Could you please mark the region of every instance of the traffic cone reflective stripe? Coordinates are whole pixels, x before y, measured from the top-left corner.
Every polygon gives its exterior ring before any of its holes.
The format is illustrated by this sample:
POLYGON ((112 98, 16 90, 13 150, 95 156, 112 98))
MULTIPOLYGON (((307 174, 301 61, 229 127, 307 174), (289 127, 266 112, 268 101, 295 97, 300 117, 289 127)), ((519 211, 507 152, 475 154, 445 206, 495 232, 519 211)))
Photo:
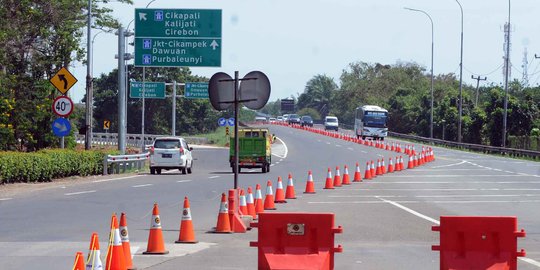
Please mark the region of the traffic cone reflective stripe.
POLYGON ((394 171, 394 167, 392 158, 389 158, 388 173, 393 173, 394 171))
POLYGON ((331 170, 332 169, 328 168, 326 180, 324 189, 334 189, 331 170))
POLYGON ((214 232, 217 233, 232 233, 229 216, 228 209, 228 205, 226 195, 225 193, 222 193, 222 196, 220 206, 217 223, 216 228, 214 232))
POLYGON ((179 237, 177 241, 174 242, 177 243, 195 243, 199 242, 195 239, 194 227, 193 227, 191 211, 190 210, 190 205, 187 195, 184 199, 182 215, 182 220, 181 218, 179 237))
POLYGON ((341 187, 342 185, 342 183, 340 171, 338 165, 336 168, 336 172, 334 178, 334 184, 333 182, 334 187, 341 187))
POLYGON ((285 195, 282 182, 282 179, 279 175, 277 183, 275 199, 274 202, 277 203, 287 203, 287 201, 285 199, 285 195))
POLYGON ((371 172, 371 167, 368 161, 366 164, 366 167, 365 172, 364 179, 372 179, 371 172))
POLYGON ((84 256, 82 252, 77 252, 76 255, 75 260, 73 265, 72 270, 85 270, 84 256))
POLYGON ((346 165, 344 165, 344 172, 342 182, 343 185, 349 185, 351 184, 350 179, 349 173, 348 170, 348 166, 346 165))
POLYGON ((121 241, 117 218, 115 214, 113 214, 111 220, 111 229, 109 237, 109 241, 108 250, 106 258, 106 270, 126 270, 127 268, 125 262, 125 258, 121 241))
POLYGON ((292 176, 289 172, 288 177, 288 179, 286 191, 286 199, 296 199, 294 185, 292 176))
POLYGON ((361 173, 360 169, 359 164, 360 163, 356 162, 356 166, 353 182, 361 182, 362 180, 361 173))
POLYGON ((267 186, 266 191, 264 202, 264 210, 276 210, 276 208, 274 202, 274 198, 271 181, 268 180, 267 182, 267 186))
POLYGON ((259 184, 256 185, 255 202, 255 210, 257 214, 264 212, 264 208, 262 196, 261 190, 259 184))
POLYGON ((308 178, 306 182, 306 187, 304 193, 308 194, 312 194, 316 193, 314 188, 314 184, 312 176, 312 172, 310 171, 308 171, 308 178))
POLYGON ((253 219, 256 219, 257 217, 256 213, 255 208, 254 200, 251 187, 248 187, 247 204, 247 206, 248 214, 252 216, 253 219))
POLYGON ((86 269, 91 270, 103 270, 103 267, 102 262, 100 256, 100 251, 98 235, 95 231, 91 237, 90 245, 88 255, 86 262, 86 269))
POLYGON ((147 250, 142 254, 168 254, 169 252, 165 248, 163 237, 161 224, 161 220, 159 215, 159 211, 158 204, 154 203, 150 229, 147 247, 147 250))
POLYGON ((247 202, 245 194, 243 189, 240 189, 239 194, 239 210, 241 215, 249 215, 248 212, 247 206, 247 202))
POLYGON ((125 258, 125 261, 127 269, 134 269, 132 260, 130 244, 127 224, 126 217, 125 213, 121 213, 120 224, 119 228, 121 239, 124 254, 125 258))

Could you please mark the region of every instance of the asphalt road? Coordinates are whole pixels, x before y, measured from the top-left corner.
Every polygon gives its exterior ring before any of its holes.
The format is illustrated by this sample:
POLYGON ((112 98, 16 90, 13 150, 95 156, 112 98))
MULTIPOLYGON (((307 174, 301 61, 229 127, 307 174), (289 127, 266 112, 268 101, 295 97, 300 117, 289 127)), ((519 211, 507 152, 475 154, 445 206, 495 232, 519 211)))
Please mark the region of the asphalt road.
MULTIPOLYGON (((343 226, 344 232, 336 235, 336 244, 342 244, 344 251, 335 255, 335 269, 437 269, 439 265, 439 253, 431 250, 431 245, 439 245, 439 234, 430 230, 443 215, 491 216, 517 216, 519 228, 525 229, 527 236, 518 240, 518 247, 526 250, 527 258, 518 260, 519 269, 540 269, 540 163, 435 148, 435 161, 414 169, 386 175, 332 190, 323 190, 327 168, 342 167, 348 165, 351 176, 358 161, 363 173, 366 161, 397 156, 394 152, 386 151, 287 127, 271 126, 271 130, 283 141, 275 144, 273 162, 270 173, 264 174, 257 170, 240 173, 239 186, 244 188, 258 184, 264 187, 267 180, 272 180, 275 188, 277 177, 281 176, 286 184, 287 173, 292 173, 298 199, 277 205, 279 212, 330 212, 335 214, 335 224, 343 226), (308 170, 312 170, 317 194, 303 194, 308 170)), ((233 187, 233 177, 228 166, 228 149, 196 148, 194 154, 196 161, 193 174, 185 176, 174 170, 161 175, 137 174, 80 178, 43 184, 0 187, 0 263, 2 269, 70 269, 77 250, 87 254, 91 232, 99 233, 102 256, 106 253, 110 217, 113 212, 127 214, 134 265, 140 269, 252 269, 257 268, 257 249, 249 246, 249 241, 257 240, 257 228, 243 234, 224 235, 208 233, 216 224, 219 207, 220 194, 233 187), (158 202, 168 255, 156 256, 140 255, 146 248, 153 202, 158 202), (198 245, 173 244, 178 237, 184 195, 189 197, 198 245)))

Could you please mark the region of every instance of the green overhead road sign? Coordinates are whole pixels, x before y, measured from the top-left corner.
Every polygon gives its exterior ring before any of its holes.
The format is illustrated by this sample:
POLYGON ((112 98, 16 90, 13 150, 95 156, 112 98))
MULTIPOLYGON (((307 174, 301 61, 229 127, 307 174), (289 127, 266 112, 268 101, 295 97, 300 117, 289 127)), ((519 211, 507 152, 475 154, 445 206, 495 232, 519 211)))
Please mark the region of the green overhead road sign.
POLYGON ((188 99, 207 99, 209 98, 208 89, 208 83, 192 82, 186 82, 185 85, 185 92, 184 97, 188 99))
POLYGON ((200 9, 135 9, 135 66, 152 67, 221 67, 222 27, 222 10, 200 9))
MULTIPOLYGON (((165 99, 165 83, 161 82, 145 82, 144 85, 144 98, 165 99)), ((143 94, 143 82, 135 82, 131 81, 130 84, 130 98, 142 98, 143 94)))

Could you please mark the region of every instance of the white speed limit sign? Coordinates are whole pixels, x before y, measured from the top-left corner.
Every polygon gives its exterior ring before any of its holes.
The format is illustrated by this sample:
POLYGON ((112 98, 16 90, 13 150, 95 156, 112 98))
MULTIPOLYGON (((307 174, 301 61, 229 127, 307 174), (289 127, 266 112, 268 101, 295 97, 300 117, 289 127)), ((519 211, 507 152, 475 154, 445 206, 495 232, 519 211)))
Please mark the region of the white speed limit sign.
POLYGON ((71 99, 69 97, 65 96, 58 96, 54 101, 52 105, 52 106, 54 113, 61 117, 66 117, 70 115, 73 110, 73 103, 71 99))

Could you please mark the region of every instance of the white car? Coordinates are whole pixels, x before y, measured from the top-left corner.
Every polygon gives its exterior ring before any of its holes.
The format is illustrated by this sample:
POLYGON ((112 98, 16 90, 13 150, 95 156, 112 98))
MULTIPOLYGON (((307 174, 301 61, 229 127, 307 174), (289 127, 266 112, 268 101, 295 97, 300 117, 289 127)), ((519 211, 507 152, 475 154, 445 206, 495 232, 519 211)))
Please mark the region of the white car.
POLYGON ((160 174, 163 169, 167 170, 178 169, 184 174, 188 173, 191 174, 193 165, 192 149, 182 137, 162 137, 154 139, 155 140, 150 148, 150 174, 160 174))
POLYGON ((326 130, 333 130, 338 131, 338 118, 334 116, 326 116, 324 122, 325 131, 326 130))

